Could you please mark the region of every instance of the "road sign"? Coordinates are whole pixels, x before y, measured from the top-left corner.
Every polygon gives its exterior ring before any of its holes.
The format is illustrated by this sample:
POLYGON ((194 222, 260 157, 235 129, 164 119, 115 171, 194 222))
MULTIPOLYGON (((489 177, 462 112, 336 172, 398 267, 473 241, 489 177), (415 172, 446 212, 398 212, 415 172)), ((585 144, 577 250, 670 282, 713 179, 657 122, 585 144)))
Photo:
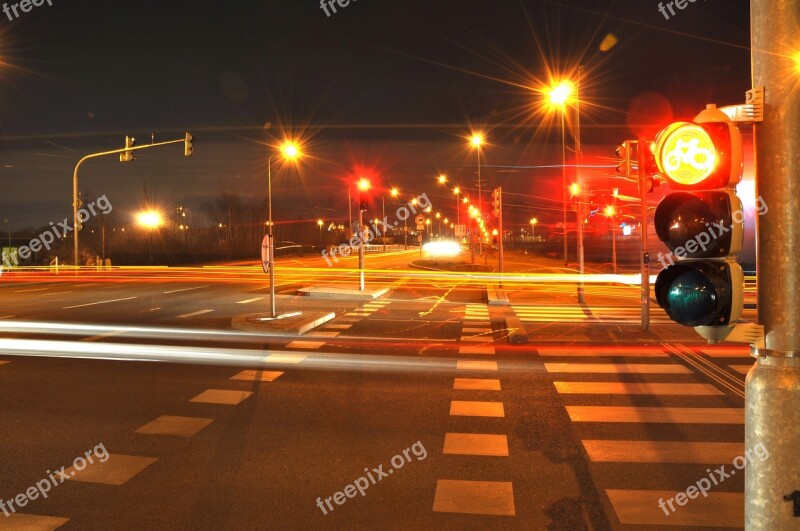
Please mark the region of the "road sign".
POLYGON ((423 215, 417 215, 415 219, 416 224, 418 225, 422 225, 425 223, 425 219, 423 215))
POLYGON ((265 273, 269 273, 269 269, 271 265, 270 254, 270 237, 267 233, 262 240, 261 253, 262 267, 265 273))
POLYGON ((416 229, 418 231, 424 231, 425 229, 425 225, 423 224, 417 224, 416 229))
POLYGON ((458 237, 463 237, 467 235, 467 229, 465 224, 460 224, 455 226, 455 236, 458 237))

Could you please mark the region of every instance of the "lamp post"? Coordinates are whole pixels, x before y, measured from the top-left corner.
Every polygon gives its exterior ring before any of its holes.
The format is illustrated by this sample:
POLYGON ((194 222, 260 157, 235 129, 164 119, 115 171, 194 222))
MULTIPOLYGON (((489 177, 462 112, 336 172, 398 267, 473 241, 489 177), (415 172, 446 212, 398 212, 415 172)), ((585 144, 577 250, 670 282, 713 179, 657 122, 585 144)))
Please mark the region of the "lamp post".
POLYGON ((568 243, 567 220, 567 175, 566 152, 566 126, 565 119, 566 105, 572 94, 573 89, 572 84, 568 81, 562 81, 551 86, 548 92, 549 101, 550 105, 559 109, 561 121, 562 155, 562 219, 564 234, 563 250, 564 258, 564 266, 568 265, 568 243))
POLYGON ((319 237, 320 245, 322 242, 322 228, 324 224, 324 222, 322 219, 318 219, 317 222, 319 229, 319 237))
POLYGON ((454 193, 456 197, 455 208, 457 216, 456 221, 456 225, 460 224, 460 208, 459 199, 460 191, 460 187, 456 186, 453 190, 454 193))
MULTIPOLYGON (((397 198, 399 194, 399 190, 395 187, 394 187, 390 190, 390 194, 392 198, 397 198)), ((406 219, 404 219, 404 233, 405 231, 406 223, 406 219)), ((386 249, 385 239, 384 238, 384 253, 386 249)), ((385 205, 383 213, 383 214, 385 220, 385 205)), ((407 242, 406 244, 406 250, 407 248, 407 242)), ((384 237, 385 238, 385 234, 384 232, 384 237)), ((394 243, 394 239, 393 237, 393 241, 394 243)))
POLYGON ((537 218, 533 218, 530 220, 530 224, 532 228, 532 240, 535 241, 535 227, 538 222, 538 220, 537 218))
POLYGON ((361 178, 358 183, 359 192, 358 223, 358 244, 359 254, 358 259, 360 275, 359 291, 365 291, 364 254, 364 240, 363 215, 365 203, 363 196, 364 193, 370 189, 370 184, 368 180, 364 178, 361 178))
POLYGON ((616 234, 618 225, 616 217, 617 209, 617 201, 619 192, 618 188, 614 188, 612 196, 613 198, 613 203, 610 209, 610 214, 612 233, 612 257, 613 273, 617 274, 617 238, 616 234))
MULTIPOLYGON (((471 146, 476 150, 477 156, 478 187, 478 211, 482 213, 482 192, 481 169, 481 148, 484 142, 484 136, 480 133, 473 133, 470 140, 471 146)), ((479 245, 480 253, 483 254, 483 239, 480 239, 479 245)))
MULTIPOLYGON (((270 318, 274 319, 278 317, 276 309, 275 278, 274 239, 273 227, 272 206, 272 189, 271 166, 272 160, 277 153, 272 153, 268 158, 268 252, 269 270, 270 292, 270 318)), ((280 154, 285 160, 292 161, 297 159, 300 155, 299 147, 295 144, 287 141, 279 148, 280 154)))

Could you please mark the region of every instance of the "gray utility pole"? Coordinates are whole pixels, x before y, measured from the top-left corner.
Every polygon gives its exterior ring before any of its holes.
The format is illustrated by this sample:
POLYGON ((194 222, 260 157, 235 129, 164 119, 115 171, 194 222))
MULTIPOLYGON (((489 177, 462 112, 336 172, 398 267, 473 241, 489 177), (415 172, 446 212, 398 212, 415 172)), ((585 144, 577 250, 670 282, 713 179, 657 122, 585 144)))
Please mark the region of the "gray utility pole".
POLYGON ((580 93, 583 67, 581 65, 578 70, 578 81, 576 91, 576 122, 575 129, 576 175, 576 181, 579 188, 578 192, 577 201, 578 256, 579 274, 580 278, 577 291, 578 297, 578 301, 581 305, 585 303, 585 292, 583 280, 585 272, 584 247, 584 199, 585 195, 581 169, 582 167, 582 150, 580 122, 580 93))
POLYGON ((757 193, 770 209, 757 220, 758 238, 757 264, 759 321, 764 327, 766 349, 757 350, 758 359, 746 378, 745 419, 745 447, 749 450, 762 444, 770 454, 766 460, 754 459, 747 464, 745 484, 745 525, 748 530, 779 530, 800 529, 800 306, 796 297, 800 289, 800 263, 796 258, 797 243, 800 239, 800 218, 797 214, 797 198, 800 193, 800 96, 797 67, 792 56, 798 45, 797 21, 800 10, 800 0, 751 0, 751 43, 753 87, 765 87, 764 122, 754 124, 757 193))
POLYGON ((359 291, 365 291, 365 274, 364 270, 365 264, 364 260, 365 244, 365 232, 363 222, 363 214, 361 196, 359 196, 358 227, 358 262, 360 274, 359 275, 360 282, 359 283, 359 291))

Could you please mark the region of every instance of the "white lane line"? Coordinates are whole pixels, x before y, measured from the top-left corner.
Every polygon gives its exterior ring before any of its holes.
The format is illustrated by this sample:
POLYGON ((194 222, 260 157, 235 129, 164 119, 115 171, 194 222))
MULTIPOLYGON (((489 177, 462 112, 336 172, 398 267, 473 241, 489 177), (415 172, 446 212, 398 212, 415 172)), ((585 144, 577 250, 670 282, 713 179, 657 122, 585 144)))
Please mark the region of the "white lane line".
POLYGON ((240 301, 236 302, 236 304, 248 304, 254 302, 259 301, 264 299, 264 297, 257 297, 255 298, 247 299, 240 301))
POLYGON ((44 291, 50 288, 35 288, 37 289, 19 290, 15 291, 15 293, 24 293, 31 292, 44 291))
POLYGON ((177 318, 187 318, 196 316, 208 313, 214 312, 214 310, 208 309, 204 309, 206 310, 202 310, 177 316, 177 318))
POLYGON ((0 319, 9 319, 15 317, 15 315, 8 315, 4 316, 0 316, 0 319))
POLYGON ((208 287, 208 285, 203 285, 205 286, 200 286, 180 289, 162 292, 165 294, 168 294, 181 292, 193 290, 200 289, 208 287))
POLYGON ((49 296, 58 295, 72 293, 75 291, 64 291, 62 292, 57 292, 44 294, 41 296, 49 296))
POLYGON ((85 284, 75 285, 75 287, 84 287, 97 285, 97 283, 87 283, 89 284, 85 284))
POLYGON ((83 304, 64 307, 63 306, 62 310, 69 309, 85 307, 95 305, 105 304, 110 303, 123 301, 136 299, 139 297, 130 297, 110 300, 83 304))
POLYGON ((120 335, 126 333, 126 330, 117 330, 81 339, 81 341, 90 342, 98 341, 106 338, 115 336, 120 335))

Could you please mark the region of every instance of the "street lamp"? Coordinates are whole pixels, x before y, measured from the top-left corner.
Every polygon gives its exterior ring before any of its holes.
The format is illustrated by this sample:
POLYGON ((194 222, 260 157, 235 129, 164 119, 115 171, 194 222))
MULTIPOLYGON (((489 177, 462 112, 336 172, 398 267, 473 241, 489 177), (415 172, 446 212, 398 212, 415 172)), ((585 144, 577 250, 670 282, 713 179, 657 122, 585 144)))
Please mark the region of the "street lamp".
POLYGON ((299 145, 289 141, 285 141, 279 148, 277 153, 273 152, 268 158, 268 254, 269 270, 270 292, 270 307, 271 305, 270 319, 274 319, 278 318, 276 310, 275 277, 274 242, 272 210, 272 188, 271 167, 272 159, 277 155, 282 156, 285 161, 296 161, 301 155, 299 145))
POLYGON ((535 227, 538 222, 538 220, 537 218, 533 218, 530 220, 530 224, 532 228, 532 238, 535 242, 535 227))
POLYGON ((370 182, 365 178, 361 178, 357 184, 359 190, 358 227, 359 254, 358 258, 360 274, 360 291, 365 291, 364 257, 364 238, 363 215, 365 203, 363 195, 365 193, 371 188, 370 182))
MULTIPOLYGON (((481 149, 484 143, 484 137, 482 133, 473 133, 470 139, 470 145, 476 150, 477 156, 478 184, 478 207, 482 212, 482 193, 481 170, 481 149)), ((480 253, 483 253, 482 239, 480 245, 480 253)))
POLYGON ((460 224, 460 207, 459 202, 460 188, 461 187, 457 186, 453 189, 453 193, 455 194, 456 198, 455 208, 457 215, 456 224, 460 224))
POLYGON ((564 240, 563 244, 564 262, 565 266, 568 265, 568 243, 567 220, 567 196, 566 198, 567 180, 566 143, 566 127, 565 118, 566 106, 572 96, 573 88, 572 84, 568 81, 561 81, 551 86, 547 93, 549 103, 551 107, 559 109, 561 120, 562 154, 562 201, 564 240))
POLYGON ((153 244, 153 236, 155 231, 163 225, 163 218, 159 212, 154 210, 146 210, 148 211, 143 211, 137 214, 137 221, 139 225, 149 231, 149 263, 153 266, 153 254, 152 250, 153 244))
POLYGON ((447 179, 446 175, 443 175, 443 174, 438 177, 438 182, 443 185, 446 184, 447 180, 447 179))
POLYGON ((322 244, 322 228, 324 224, 324 222, 322 219, 318 219, 317 222, 319 229, 320 244, 321 242, 322 244))

